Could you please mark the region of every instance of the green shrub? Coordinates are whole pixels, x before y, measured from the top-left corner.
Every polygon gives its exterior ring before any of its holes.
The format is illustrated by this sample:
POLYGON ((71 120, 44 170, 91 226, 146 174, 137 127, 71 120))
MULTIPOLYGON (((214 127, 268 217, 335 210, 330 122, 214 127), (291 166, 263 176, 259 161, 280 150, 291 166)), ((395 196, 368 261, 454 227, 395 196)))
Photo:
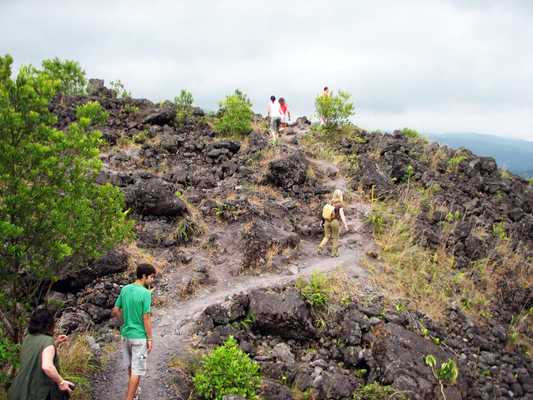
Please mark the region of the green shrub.
POLYGON ((300 279, 297 283, 297 287, 300 291, 301 294, 310 305, 316 308, 322 308, 326 306, 328 302, 329 298, 330 289, 327 278, 324 274, 317 272, 313 272, 308 282, 301 281, 300 279))
POLYGON ((350 101, 351 95, 347 92, 343 91, 339 91, 337 95, 325 96, 320 94, 315 100, 316 115, 323 121, 323 129, 327 132, 333 131, 340 127, 349 123, 349 119, 355 114, 354 104, 350 101))
POLYGON ((411 139, 417 139, 421 138, 421 136, 418 131, 415 130, 410 128, 404 128, 400 131, 403 136, 404 136, 411 139))
POLYGON ((457 381, 459 375, 459 371, 456 363, 453 359, 449 359, 443 363, 437 369, 437 359, 432 355, 430 354, 425 356, 424 361, 426 365, 430 367, 435 378, 438 382, 441 387, 441 392, 444 383, 455 385, 457 381))
POLYGON ((85 77, 85 72, 80 66, 78 62, 67 60, 61 60, 57 57, 53 59, 43 60, 42 65, 44 73, 53 79, 58 80, 59 82, 58 92, 68 96, 82 95, 86 94, 86 89, 87 81, 85 77))
POLYGON ((238 209, 234 205, 227 203, 218 203, 217 201, 217 204, 214 208, 214 210, 216 217, 227 221, 236 220, 236 219, 238 215, 238 209))
POLYGON ((466 156, 462 155, 456 155, 458 156, 451 157, 448 161, 448 166, 451 170, 456 171, 458 166, 464 161, 466 160, 466 156))
POLYGON ((374 233, 382 233, 384 229, 386 221, 384 216, 381 211, 374 209, 373 209, 367 218, 367 221, 373 228, 374 233))
POLYGON ((461 220, 462 216, 460 211, 452 211, 448 212, 445 218, 446 222, 451 223, 461 220))
POLYGON ((407 183, 409 184, 415 172, 414 168, 410 163, 406 168, 406 170, 404 176, 402 177, 402 181, 407 183))
POLYGON ((194 375, 193 381, 194 386, 198 394, 204 399, 211 400, 220 400, 226 395, 238 395, 250 399, 257 399, 257 392, 260 386, 260 369, 259 364, 249 358, 250 357, 239 348, 235 339, 231 335, 224 344, 214 349, 212 353, 206 356, 202 360, 200 370, 194 375))
POLYGON ((533 177, 528 179, 528 184, 531 186, 533 186, 533 177))
POLYGON ((507 240, 508 238, 505 227, 505 223, 503 222, 498 222, 500 223, 495 223, 492 227, 492 232, 495 237, 501 240, 507 240))
POLYGON ((371 383, 360 387, 354 392, 353 397, 354 400, 393 400, 391 399, 400 400, 407 400, 407 396, 397 391, 391 386, 386 385, 382 385, 378 383, 371 383))
POLYGON ((192 93, 184 89, 181 89, 179 96, 175 97, 174 103, 176 108, 176 121, 179 123, 183 123, 188 117, 192 116, 193 106, 194 99, 193 98, 192 93))
POLYGON ((504 168, 503 168, 499 170, 499 171, 501 178, 506 179, 511 179, 512 177, 512 175, 510 171, 504 168))
POLYGON ((131 92, 127 90, 126 89, 124 84, 119 80, 115 80, 110 82, 111 89, 114 93, 117 98, 124 99, 130 99, 131 97, 131 92))
POLYGON ((224 100, 220 102, 220 111, 221 115, 215 123, 215 130, 220 133, 227 135, 241 135, 248 134, 252 129, 251 121, 253 114, 250 101, 247 98, 242 92, 236 90, 234 94, 226 96, 224 100))
POLYGON ((147 131, 142 131, 135 134, 134 134, 132 138, 134 143, 140 144, 144 143, 147 139, 148 138, 148 134, 147 131))
POLYGON ((187 243, 191 241, 194 236, 201 234, 201 230, 197 223, 193 219, 189 217, 184 217, 179 223, 176 229, 176 240, 182 243, 187 243))
POLYGON ((139 111, 139 107, 134 104, 129 103, 125 105, 124 104, 123 110, 128 114, 135 114, 139 111))

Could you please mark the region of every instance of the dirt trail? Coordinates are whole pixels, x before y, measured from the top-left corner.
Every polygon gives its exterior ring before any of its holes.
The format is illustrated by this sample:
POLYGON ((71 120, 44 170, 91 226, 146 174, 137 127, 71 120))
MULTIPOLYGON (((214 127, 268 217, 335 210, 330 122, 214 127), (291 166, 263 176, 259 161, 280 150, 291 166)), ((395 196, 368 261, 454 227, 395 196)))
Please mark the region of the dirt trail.
MULTIPOLYGON (((193 298, 186 300, 171 298, 164 307, 154 310, 153 326, 154 332, 154 349, 149 358, 149 373, 142 379, 140 400, 157 400, 176 399, 176 395, 170 386, 171 374, 168 368, 169 360, 186 348, 191 342, 191 334, 195 319, 207 306, 224 301, 227 297, 242 292, 247 292, 254 289, 286 285, 294 281, 299 277, 305 277, 316 271, 325 272, 341 269, 350 276, 362 278, 366 277, 366 271, 359 266, 359 260, 370 244, 368 237, 362 233, 363 217, 367 211, 366 205, 358 203, 347 204, 346 214, 349 220, 350 231, 341 237, 340 257, 335 258, 324 256, 316 256, 317 241, 301 240, 301 257, 287 267, 286 272, 276 273, 265 273, 258 276, 242 275, 218 282, 213 286, 202 288, 196 292, 193 298)), ((127 382, 127 373, 121 362, 120 351, 115 351, 105 371, 96 379, 94 388, 96 400, 123 400, 127 382)), ((344 178, 339 174, 332 182, 335 187, 343 189, 347 186, 344 178)), ((322 160, 310 160, 314 163, 320 163, 320 167, 325 168, 334 165, 322 160)))

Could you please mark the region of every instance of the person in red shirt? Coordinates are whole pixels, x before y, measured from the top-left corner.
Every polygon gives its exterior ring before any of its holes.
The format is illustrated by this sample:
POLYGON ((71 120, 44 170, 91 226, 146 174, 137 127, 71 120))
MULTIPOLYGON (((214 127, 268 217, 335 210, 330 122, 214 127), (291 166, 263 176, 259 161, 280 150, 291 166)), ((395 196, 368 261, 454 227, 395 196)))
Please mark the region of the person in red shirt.
POLYGON ((280 99, 279 97, 279 102, 281 117, 281 126, 283 127, 287 127, 289 122, 291 118, 290 113, 288 106, 283 97, 281 97, 280 99))

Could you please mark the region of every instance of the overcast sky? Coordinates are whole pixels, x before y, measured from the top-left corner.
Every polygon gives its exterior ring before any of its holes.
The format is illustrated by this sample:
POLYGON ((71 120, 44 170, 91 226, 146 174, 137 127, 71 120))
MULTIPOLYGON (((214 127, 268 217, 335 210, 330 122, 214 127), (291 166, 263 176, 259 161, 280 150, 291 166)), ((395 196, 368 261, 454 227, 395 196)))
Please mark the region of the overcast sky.
POLYGON ((152 100, 171 99, 184 87, 191 91, 197 104, 207 109, 215 109, 219 100, 236 88, 242 89, 252 100, 256 111, 264 113, 269 95, 284 96, 294 114, 311 116, 314 111, 314 99, 324 85, 351 92, 357 112, 354 122, 363 128, 388 130, 410 127, 426 132, 475 132, 513 136, 533 140, 533 0, 383 0, 303 1, 203 0, 190 1, 168 0, 70 0, 0 0, 0 52, 13 55, 16 64, 39 64, 43 58, 60 57, 79 61, 89 77, 122 80, 135 97, 145 97, 152 100))

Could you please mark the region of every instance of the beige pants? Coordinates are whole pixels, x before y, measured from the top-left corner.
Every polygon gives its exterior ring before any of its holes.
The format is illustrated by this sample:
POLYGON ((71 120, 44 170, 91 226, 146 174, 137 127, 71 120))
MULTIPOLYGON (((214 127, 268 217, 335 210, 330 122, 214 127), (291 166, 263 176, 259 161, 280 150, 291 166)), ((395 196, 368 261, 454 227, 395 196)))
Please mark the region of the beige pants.
POLYGON ((319 252, 321 252, 327 244, 331 238, 331 256, 338 256, 338 251, 340 231, 340 225, 338 220, 336 219, 330 221, 324 221, 324 237, 319 246, 319 252))

